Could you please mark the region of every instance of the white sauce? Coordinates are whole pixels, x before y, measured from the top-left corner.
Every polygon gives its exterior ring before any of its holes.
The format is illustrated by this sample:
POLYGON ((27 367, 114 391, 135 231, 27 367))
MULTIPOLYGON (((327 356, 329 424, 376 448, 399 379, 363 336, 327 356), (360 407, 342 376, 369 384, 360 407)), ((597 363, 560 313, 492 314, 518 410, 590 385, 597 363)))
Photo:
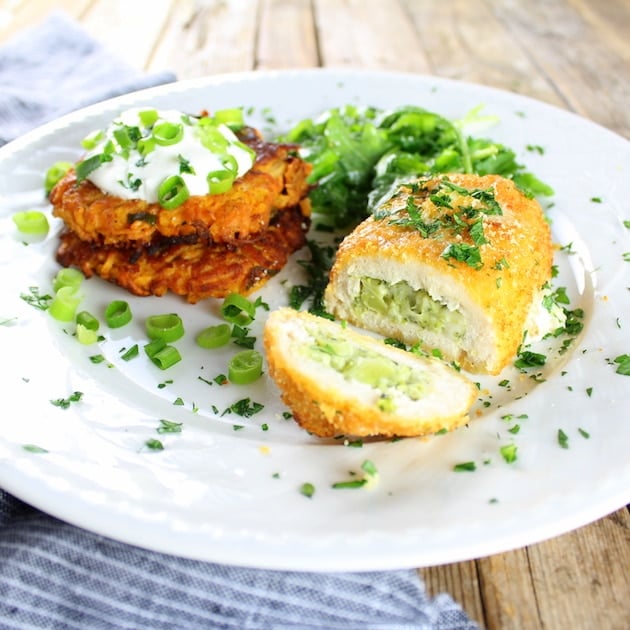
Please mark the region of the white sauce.
POLYGON ((544 298, 550 296, 552 292, 547 288, 543 288, 536 296, 531 306, 525 326, 526 335, 526 343, 532 343, 541 339, 546 335, 564 326, 566 322, 564 313, 561 307, 554 303, 549 310, 544 303, 544 298))
MULTIPOLYGON (((143 136, 151 136, 150 130, 143 126, 138 113, 151 108, 136 108, 122 112, 104 131, 104 138, 83 157, 85 159, 102 153, 107 142, 112 141, 116 147, 112 161, 104 162, 86 177, 103 192, 125 199, 141 199, 151 203, 158 202, 158 188, 165 179, 174 175, 182 177, 191 196, 207 195, 209 191, 207 177, 210 171, 224 170, 219 155, 202 144, 199 135, 199 128, 197 119, 175 110, 157 110, 158 118, 154 125, 166 122, 183 125, 184 133, 182 139, 174 144, 163 146, 158 144, 144 158, 136 148, 129 149, 128 156, 123 155, 114 135, 114 131, 123 125, 140 128, 143 136), (190 163, 193 173, 180 173, 180 156, 190 163), (137 189, 127 183, 141 181, 137 189), (183 118, 190 122, 183 122, 183 118)), ((229 127, 221 123, 216 128, 229 143, 225 152, 234 157, 238 165, 237 178, 251 169, 255 159, 251 151, 244 147, 229 127)))

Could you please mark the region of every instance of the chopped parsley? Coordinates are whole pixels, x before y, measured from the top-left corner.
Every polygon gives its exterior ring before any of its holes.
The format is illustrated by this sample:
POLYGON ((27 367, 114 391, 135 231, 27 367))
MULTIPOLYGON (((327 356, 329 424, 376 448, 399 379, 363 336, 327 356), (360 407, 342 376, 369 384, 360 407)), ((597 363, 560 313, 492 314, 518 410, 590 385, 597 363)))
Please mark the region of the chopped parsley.
POLYGON ((75 391, 67 398, 61 398, 55 399, 50 401, 52 405, 58 407, 62 409, 68 409, 72 403, 79 402, 83 396, 83 392, 75 391))
POLYGON ((26 451, 32 453, 40 454, 49 452, 48 450, 44 448, 34 444, 24 444, 22 448, 26 451))
POLYGON ((514 444, 509 444, 501 447, 500 452, 504 460, 508 463, 512 463, 516 461, 517 457, 517 453, 518 447, 514 444))
POLYGON ((453 470, 456 472, 472 472, 476 471, 477 467, 475 461, 467 461, 469 462, 464 462, 453 465, 453 470))
POLYGON ((378 472, 374 463, 370 460, 364 460, 361 465, 361 469, 363 473, 361 476, 356 476, 357 474, 351 471, 350 475, 357 478, 333 483, 331 487, 334 489, 355 489, 373 485, 378 479, 378 472))
POLYGON ((252 401, 249 397, 237 401, 223 411, 222 415, 225 415, 233 413, 242 417, 250 417, 260 412, 264 408, 263 404, 252 401))
POLYGON ((630 376, 630 355, 626 354, 617 356, 613 361, 617 364, 616 373, 622 375, 630 376))
POLYGON ((181 433, 182 429, 182 423, 180 423, 164 419, 160 419, 160 426, 156 429, 158 433, 163 434, 177 433, 181 433))
POLYGON ((568 449, 569 447, 569 440, 568 436, 562 429, 558 429, 557 436, 557 440, 560 447, 564 449, 568 449))
POLYGON ((29 286, 29 293, 21 293, 20 298, 33 307, 43 311, 48 309, 50 304, 53 299, 53 296, 49 294, 41 294, 37 286, 29 286))
POLYGON ((149 450, 156 451, 160 451, 164 449, 163 443, 159 440, 152 438, 149 439, 145 441, 145 445, 149 450))

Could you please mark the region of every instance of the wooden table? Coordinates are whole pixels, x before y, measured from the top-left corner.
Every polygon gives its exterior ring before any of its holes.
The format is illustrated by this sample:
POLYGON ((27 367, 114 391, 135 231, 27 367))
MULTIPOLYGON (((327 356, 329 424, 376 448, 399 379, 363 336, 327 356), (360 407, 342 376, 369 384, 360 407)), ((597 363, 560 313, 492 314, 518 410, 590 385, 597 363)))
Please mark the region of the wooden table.
MULTIPOLYGON (((52 8, 62 8, 82 23, 86 30, 135 67, 146 71, 173 70, 179 79, 236 71, 324 66, 396 70, 435 75, 485 84, 536 98, 578 113, 630 139, 630 0, 346 0, 21 0, 0 2, 0 43, 21 28, 40 21, 52 8)), ((630 513, 625 508, 577 531, 522 549, 472 561, 420 569, 430 593, 448 591, 476 621, 489 630, 578 629, 627 630, 630 626, 630 513)))

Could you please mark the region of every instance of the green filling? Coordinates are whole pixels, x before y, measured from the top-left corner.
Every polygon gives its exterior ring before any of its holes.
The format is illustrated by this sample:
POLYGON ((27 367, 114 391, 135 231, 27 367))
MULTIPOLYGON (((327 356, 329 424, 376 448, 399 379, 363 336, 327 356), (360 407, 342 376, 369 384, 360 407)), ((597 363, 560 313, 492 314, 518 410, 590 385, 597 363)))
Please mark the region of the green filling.
POLYGON ((392 395, 396 392, 402 393, 412 400, 420 400, 426 393, 428 384, 425 375, 416 373, 411 367, 399 363, 375 351, 361 347, 346 340, 317 330, 311 331, 313 343, 305 347, 305 352, 309 359, 336 370, 348 381, 356 381, 370 386, 381 393, 378 405, 382 411, 391 412, 397 408, 392 395))
POLYGON ((415 290, 406 281, 400 281, 394 284, 389 284, 382 280, 366 277, 360 279, 360 288, 359 293, 354 302, 354 310, 358 315, 368 310, 384 316, 394 323, 412 323, 428 331, 442 333, 454 339, 462 339, 465 333, 465 321, 463 316, 460 312, 450 310, 447 306, 432 299, 427 292, 421 289, 415 290))

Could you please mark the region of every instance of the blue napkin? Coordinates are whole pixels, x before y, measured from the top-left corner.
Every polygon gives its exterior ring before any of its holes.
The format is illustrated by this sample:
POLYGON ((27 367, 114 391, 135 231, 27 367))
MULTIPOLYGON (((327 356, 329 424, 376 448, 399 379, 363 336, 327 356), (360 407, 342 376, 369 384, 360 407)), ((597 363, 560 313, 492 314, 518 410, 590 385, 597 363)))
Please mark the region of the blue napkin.
MULTIPOLYGON (((342 573, 287 572, 233 567, 175 557, 127 545, 73 526, 34 509, 0 488, 0 628, 119 629, 165 629, 306 630, 318 628, 329 630, 473 630, 477 627, 447 593, 429 599, 415 570, 342 573)), ((114 58, 64 14, 54 13, 41 23, 18 36, 0 48, 0 145, 61 114, 115 95, 174 80, 170 73, 143 75, 114 58)))

